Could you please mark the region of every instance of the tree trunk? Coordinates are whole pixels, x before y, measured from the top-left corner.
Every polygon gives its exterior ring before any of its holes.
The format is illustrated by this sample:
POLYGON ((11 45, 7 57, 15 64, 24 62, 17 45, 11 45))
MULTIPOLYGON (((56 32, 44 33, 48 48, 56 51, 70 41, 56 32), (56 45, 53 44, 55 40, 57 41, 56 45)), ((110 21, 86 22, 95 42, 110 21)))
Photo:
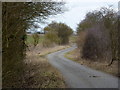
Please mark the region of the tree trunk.
POLYGON ((108 66, 111 66, 113 63, 115 59, 112 59, 110 63, 109 62, 108 66))

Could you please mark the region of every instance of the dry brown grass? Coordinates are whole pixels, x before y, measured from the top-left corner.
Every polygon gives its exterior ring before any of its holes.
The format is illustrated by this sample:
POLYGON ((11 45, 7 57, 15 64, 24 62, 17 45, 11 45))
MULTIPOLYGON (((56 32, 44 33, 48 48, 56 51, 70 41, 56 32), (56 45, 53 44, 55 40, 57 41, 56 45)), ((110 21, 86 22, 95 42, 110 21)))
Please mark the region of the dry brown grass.
POLYGON ((98 70, 111 74, 115 76, 118 76, 118 62, 116 61, 110 66, 108 66, 108 63, 110 63, 104 60, 95 61, 87 60, 86 60, 82 58, 81 59, 80 51, 77 49, 76 49, 70 52, 66 53, 65 57, 69 58, 69 59, 77 62, 81 64, 82 65, 84 65, 94 69, 98 70), (100 62, 101 61, 103 62, 100 62))
POLYGON ((25 62, 26 64, 25 76, 24 87, 29 88, 65 88, 66 86, 61 74, 54 68, 49 64, 47 58, 46 60, 45 55, 50 54, 48 53, 54 52, 68 47, 70 46, 56 46, 53 48, 54 47, 48 48, 44 48, 40 45, 38 45, 34 48, 32 45, 29 49, 31 50, 26 52, 28 53, 27 54, 25 62))
POLYGON ((71 47, 67 45, 65 46, 56 46, 53 48, 54 47, 50 48, 46 48, 42 50, 41 51, 39 54, 41 56, 43 56, 51 53, 54 52, 64 49, 69 47, 71 47))

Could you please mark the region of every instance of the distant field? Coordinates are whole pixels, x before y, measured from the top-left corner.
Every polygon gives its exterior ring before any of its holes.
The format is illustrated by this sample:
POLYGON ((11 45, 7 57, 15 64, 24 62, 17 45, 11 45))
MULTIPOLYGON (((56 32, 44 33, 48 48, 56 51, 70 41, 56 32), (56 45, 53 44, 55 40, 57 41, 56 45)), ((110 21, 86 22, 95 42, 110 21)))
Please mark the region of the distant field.
POLYGON ((77 36, 70 36, 69 40, 71 40, 68 42, 72 43, 76 43, 77 36))
MULTIPOLYGON (((27 44, 33 44, 34 43, 34 39, 33 39, 32 35, 27 35, 27 41, 26 39, 27 44)), ((44 35, 39 35, 39 43, 43 43, 42 42, 44 39, 44 35)))

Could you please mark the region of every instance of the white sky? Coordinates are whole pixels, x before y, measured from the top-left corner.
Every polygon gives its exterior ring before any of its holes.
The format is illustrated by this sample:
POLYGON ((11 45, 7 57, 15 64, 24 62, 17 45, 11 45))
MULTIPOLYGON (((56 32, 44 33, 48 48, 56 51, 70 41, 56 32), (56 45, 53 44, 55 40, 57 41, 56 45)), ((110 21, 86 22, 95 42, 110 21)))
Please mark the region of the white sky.
MULTIPOLYGON (((47 20, 49 22, 53 21, 66 23, 69 27, 70 26, 75 32, 78 23, 82 20, 83 20, 87 12, 94 10, 97 10, 101 8, 102 7, 108 7, 109 5, 113 5, 113 7, 116 11, 118 8, 118 4, 119 0, 97 0, 99 1, 95 0, 63 0, 67 3, 66 6, 69 10, 62 14, 61 14, 54 16, 47 20)), ((44 25, 43 26, 44 28, 44 25)))

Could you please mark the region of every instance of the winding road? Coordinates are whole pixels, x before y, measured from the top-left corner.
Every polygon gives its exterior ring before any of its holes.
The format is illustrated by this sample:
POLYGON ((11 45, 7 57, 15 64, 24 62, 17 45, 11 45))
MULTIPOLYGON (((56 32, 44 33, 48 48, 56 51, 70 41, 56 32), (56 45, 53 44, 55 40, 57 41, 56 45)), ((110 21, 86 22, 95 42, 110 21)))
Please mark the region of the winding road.
POLYGON ((118 78, 108 74, 95 70, 89 68, 85 66, 79 64, 64 57, 64 54, 76 48, 75 44, 73 47, 69 48, 59 51, 49 54, 47 57, 50 63, 51 64, 60 71, 63 76, 64 79, 66 83, 69 88, 118 88, 118 78))

